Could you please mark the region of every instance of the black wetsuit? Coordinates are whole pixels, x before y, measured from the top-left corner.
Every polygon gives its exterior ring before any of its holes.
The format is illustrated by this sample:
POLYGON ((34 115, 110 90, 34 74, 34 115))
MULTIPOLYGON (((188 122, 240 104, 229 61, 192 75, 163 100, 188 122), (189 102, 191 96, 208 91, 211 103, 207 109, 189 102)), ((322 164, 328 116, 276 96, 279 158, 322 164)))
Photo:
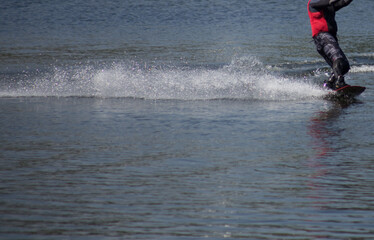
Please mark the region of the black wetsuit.
POLYGON ((338 28, 335 19, 335 13, 342 8, 350 4, 353 0, 309 0, 308 5, 308 12, 310 19, 312 30, 313 37, 317 50, 321 56, 323 56, 327 63, 332 67, 335 77, 342 76, 349 71, 350 67, 349 63, 345 55, 338 44, 337 35, 338 28))

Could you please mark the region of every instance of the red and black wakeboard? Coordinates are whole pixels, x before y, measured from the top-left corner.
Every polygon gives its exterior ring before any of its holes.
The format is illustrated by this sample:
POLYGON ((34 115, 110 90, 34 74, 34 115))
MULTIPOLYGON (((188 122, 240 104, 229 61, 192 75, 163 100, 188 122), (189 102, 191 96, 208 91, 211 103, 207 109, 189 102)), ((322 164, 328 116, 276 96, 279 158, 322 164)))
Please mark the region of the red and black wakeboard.
POLYGON ((346 86, 343 87, 335 90, 329 91, 327 98, 332 99, 343 99, 341 100, 348 99, 353 99, 358 96, 365 91, 366 88, 367 87, 346 85, 346 86))

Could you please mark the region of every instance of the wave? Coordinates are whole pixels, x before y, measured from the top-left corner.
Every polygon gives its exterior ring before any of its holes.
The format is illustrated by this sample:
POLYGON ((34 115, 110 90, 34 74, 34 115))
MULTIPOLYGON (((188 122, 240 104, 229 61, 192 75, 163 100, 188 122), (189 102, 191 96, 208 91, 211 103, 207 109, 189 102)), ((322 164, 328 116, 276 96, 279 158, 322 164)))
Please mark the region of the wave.
POLYGON ((320 97, 324 94, 323 90, 308 81, 299 78, 285 77, 271 71, 258 60, 252 57, 241 57, 233 60, 230 64, 214 68, 208 67, 150 66, 133 62, 119 63, 114 63, 108 66, 86 66, 54 67, 52 71, 34 74, 27 74, 16 80, 17 84, 9 84, 0 91, 0 97, 41 96, 48 96, 65 97, 69 96, 110 98, 115 97, 151 99, 207 100, 212 99, 249 99, 272 100, 290 100, 320 97))
POLYGON ((352 66, 350 70, 350 72, 355 73, 373 72, 374 72, 374 66, 372 65, 362 65, 360 66, 352 66))

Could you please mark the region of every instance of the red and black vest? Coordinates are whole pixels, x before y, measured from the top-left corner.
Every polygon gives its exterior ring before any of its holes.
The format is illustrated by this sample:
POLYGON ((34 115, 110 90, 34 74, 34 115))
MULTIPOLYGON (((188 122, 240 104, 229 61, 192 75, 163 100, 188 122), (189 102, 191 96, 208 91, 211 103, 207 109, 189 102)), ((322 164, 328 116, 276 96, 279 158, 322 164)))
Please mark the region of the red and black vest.
POLYGON ((333 6, 328 6, 322 9, 317 9, 310 6, 310 2, 313 0, 309 0, 308 5, 308 12, 310 20, 312 31, 312 36, 314 37, 318 35, 319 33, 324 32, 328 32, 332 34, 332 35, 336 37, 337 31, 337 24, 335 20, 335 11, 333 6))

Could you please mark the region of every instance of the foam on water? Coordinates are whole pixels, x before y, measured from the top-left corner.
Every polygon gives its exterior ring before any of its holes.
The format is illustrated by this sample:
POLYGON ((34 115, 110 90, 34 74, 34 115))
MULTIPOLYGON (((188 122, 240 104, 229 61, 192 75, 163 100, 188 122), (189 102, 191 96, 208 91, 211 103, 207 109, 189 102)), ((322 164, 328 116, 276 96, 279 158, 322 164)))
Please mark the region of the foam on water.
POLYGON ((301 79, 285 77, 277 73, 272 73, 257 59, 250 57, 234 58, 230 64, 216 68, 202 67, 149 66, 132 62, 122 63, 115 63, 108 66, 85 66, 62 68, 55 67, 51 72, 37 74, 33 76, 24 75, 23 79, 19 80, 16 86, 9 87, 1 92, 0 96, 51 96, 64 97, 68 96, 91 97, 128 97, 150 99, 204 100, 225 98, 240 99, 281 100, 290 100, 320 97, 325 93, 318 87, 301 79))
POLYGON ((363 65, 361 66, 355 66, 351 67, 350 72, 355 73, 371 72, 374 72, 374 66, 372 65, 363 65))

